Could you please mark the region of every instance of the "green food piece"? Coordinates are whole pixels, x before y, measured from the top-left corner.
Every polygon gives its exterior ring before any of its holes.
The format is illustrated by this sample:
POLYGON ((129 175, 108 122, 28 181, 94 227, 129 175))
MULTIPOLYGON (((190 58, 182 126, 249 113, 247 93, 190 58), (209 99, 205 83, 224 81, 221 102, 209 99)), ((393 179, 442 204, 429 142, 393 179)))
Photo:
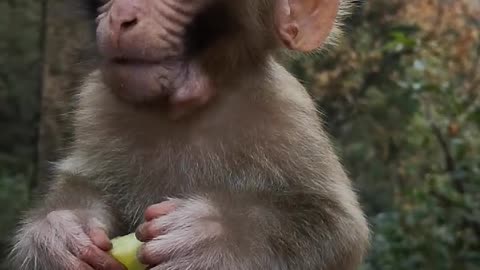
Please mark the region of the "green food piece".
POLYGON ((109 253, 129 270, 145 270, 146 266, 142 265, 138 260, 137 255, 138 250, 142 244, 135 236, 133 233, 128 235, 116 238, 111 240, 113 248, 109 253))

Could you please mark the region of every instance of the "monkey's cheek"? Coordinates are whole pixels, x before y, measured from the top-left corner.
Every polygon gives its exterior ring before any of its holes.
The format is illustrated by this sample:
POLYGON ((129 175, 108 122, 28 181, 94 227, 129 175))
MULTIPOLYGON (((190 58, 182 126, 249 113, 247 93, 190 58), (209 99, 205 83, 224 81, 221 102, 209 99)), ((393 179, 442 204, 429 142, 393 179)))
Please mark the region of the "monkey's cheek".
POLYGON ((170 117, 173 119, 177 119, 194 111, 199 108, 204 106, 211 100, 212 100, 216 93, 215 88, 208 75, 203 72, 200 67, 199 67, 194 64, 190 64, 184 77, 176 80, 176 87, 174 92, 169 96, 170 110, 170 117))

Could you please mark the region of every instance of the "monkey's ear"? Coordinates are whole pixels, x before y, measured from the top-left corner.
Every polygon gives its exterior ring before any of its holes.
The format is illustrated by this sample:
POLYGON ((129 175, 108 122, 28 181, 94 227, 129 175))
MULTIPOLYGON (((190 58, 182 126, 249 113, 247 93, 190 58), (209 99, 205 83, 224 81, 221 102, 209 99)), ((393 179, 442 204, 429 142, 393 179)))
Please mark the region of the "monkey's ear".
POLYGON ((320 47, 328 37, 334 26, 338 11, 339 11, 340 0, 278 0, 276 8, 276 24, 278 35, 287 48, 304 52, 312 51, 320 47))

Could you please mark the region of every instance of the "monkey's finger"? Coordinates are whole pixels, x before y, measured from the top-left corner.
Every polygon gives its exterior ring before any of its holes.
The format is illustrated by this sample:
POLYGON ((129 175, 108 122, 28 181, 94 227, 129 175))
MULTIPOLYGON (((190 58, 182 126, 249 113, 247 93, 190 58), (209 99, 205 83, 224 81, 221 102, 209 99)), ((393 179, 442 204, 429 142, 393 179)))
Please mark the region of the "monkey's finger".
POLYGON ((150 221, 157 218, 170 213, 175 210, 176 206, 173 202, 169 201, 167 201, 161 203, 149 206, 145 211, 144 217, 145 216, 145 221, 150 221))
POLYGON ((97 246, 99 248, 104 251, 108 251, 112 249, 112 244, 108 236, 104 230, 99 228, 94 228, 89 231, 88 234, 93 244, 97 246))
MULTIPOLYGON (((163 263, 161 264, 160 264, 150 268, 147 269, 150 270, 161 270, 176 269, 172 267, 180 267, 177 265, 173 265, 170 263, 163 263)), ((178 269, 182 269, 184 268, 180 268, 178 269)), ((185 269, 187 269, 186 267, 185 269)))
POLYGON ((142 245, 138 252, 138 259, 142 264, 146 265, 150 265, 153 269, 157 269, 154 266, 164 263, 168 261, 170 257, 164 249, 154 244, 153 245, 147 243, 143 245, 142 245))
POLYGON ((159 226, 157 222, 149 221, 151 222, 146 222, 142 224, 138 227, 136 231, 136 238, 142 242, 146 242, 152 240, 157 237, 165 233, 164 229, 159 226))
POLYGON ((91 267, 91 266, 84 262, 80 261, 79 260, 77 266, 74 267, 74 269, 83 270, 95 270, 95 269, 91 267))
POLYGON ((80 253, 78 257, 96 270, 127 270, 121 263, 117 261, 110 255, 104 251, 93 245, 92 245, 83 249, 80 253))
POLYGON ((67 252, 64 255, 65 257, 52 256, 52 259, 61 262, 65 263, 61 269, 68 269, 89 270, 94 270, 91 266, 77 258, 73 253, 67 252))

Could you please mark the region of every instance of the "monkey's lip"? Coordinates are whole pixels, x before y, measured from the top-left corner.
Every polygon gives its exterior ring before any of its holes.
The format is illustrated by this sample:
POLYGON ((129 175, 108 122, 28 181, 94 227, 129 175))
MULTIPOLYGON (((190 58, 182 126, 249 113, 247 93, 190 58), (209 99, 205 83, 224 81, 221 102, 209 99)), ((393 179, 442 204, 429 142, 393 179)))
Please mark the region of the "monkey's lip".
POLYGON ((125 67, 132 66, 130 67, 141 66, 149 66, 153 67, 158 66, 168 66, 179 62, 180 60, 175 58, 153 59, 143 59, 137 58, 139 59, 131 58, 114 58, 106 61, 110 65, 127 66, 125 67))

